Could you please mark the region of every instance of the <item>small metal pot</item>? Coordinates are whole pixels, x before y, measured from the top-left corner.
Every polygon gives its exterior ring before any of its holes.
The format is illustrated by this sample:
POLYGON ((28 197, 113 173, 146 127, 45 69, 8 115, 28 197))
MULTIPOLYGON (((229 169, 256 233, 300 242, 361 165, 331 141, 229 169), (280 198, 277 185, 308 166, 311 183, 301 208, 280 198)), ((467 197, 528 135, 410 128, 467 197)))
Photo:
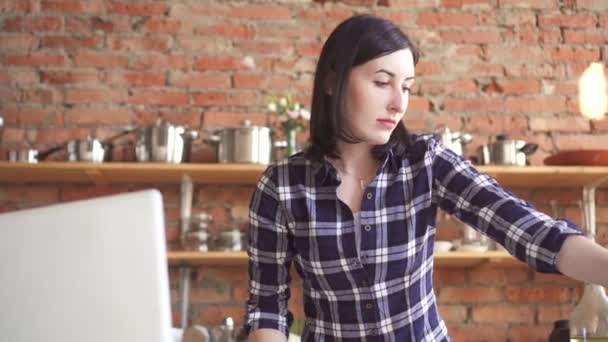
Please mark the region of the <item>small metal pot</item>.
POLYGON ((191 147, 192 141, 198 139, 198 132, 195 130, 190 130, 182 126, 177 126, 160 120, 153 126, 141 128, 137 130, 137 140, 135 148, 136 161, 145 162, 151 161, 156 162, 179 163, 190 161, 191 147))
POLYGON ((68 155, 68 161, 81 161, 99 163, 110 160, 111 156, 112 145, 101 142, 100 140, 89 137, 83 140, 72 140, 67 143, 66 147, 68 155))
POLYGON ((456 153, 463 156, 463 146, 471 142, 473 138, 471 134, 464 132, 456 131, 452 132, 447 126, 440 131, 435 133, 441 138, 442 143, 456 153))
POLYGON ((273 143, 271 135, 271 128, 263 126, 252 126, 251 120, 243 120, 241 127, 231 128, 223 128, 204 141, 217 145, 217 158, 219 163, 244 163, 267 164, 271 163, 274 159, 274 153, 276 148, 280 148, 285 146, 285 142, 277 142, 273 143))
POLYGON ((39 151, 35 149, 19 149, 17 150, 12 150, 8 151, 8 161, 13 162, 38 163, 38 157, 39 151))
POLYGON ((524 166, 529 165, 528 156, 533 154, 538 148, 538 144, 528 143, 522 140, 510 140, 506 134, 496 136, 496 141, 493 143, 483 145, 479 147, 477 157, 479 165, 488 165, 492 164, 497 165, 505 165, 524 166))

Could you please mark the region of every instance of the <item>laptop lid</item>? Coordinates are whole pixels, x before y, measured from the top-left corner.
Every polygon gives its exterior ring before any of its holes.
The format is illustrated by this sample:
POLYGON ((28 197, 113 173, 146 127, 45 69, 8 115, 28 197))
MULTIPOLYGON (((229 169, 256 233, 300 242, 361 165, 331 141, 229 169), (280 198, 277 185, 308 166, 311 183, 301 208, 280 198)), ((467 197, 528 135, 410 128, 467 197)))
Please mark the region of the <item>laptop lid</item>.
POLYGON ((146 190, 13 212, 0 215, 0 341, 23 342, 43 341, 48 342, 91 342, 124 341, 171 342, 171 319, 162 196, 157 190, 146 190))

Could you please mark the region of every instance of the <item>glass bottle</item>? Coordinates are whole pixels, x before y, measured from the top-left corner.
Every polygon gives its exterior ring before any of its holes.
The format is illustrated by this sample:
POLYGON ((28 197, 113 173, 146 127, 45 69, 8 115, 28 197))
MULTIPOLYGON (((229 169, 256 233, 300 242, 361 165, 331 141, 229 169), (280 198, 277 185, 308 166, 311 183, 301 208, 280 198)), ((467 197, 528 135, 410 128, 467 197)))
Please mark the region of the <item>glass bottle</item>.
POLYGON ((570 342, 578 341, 608 342, 608 299, 605 290, 602 286, 593 284, 586 284, 583 295, 576 307, 571 312, 569 321, 570 325, 570 342))

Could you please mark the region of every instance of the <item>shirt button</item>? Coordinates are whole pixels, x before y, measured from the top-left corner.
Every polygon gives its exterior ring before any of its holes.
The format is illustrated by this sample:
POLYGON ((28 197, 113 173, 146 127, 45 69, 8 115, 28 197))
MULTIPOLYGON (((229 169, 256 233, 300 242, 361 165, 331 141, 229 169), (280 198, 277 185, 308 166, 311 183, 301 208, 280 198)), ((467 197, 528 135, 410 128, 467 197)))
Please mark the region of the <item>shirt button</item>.
POLYGON ((373 305, 371 303, 367 303, 365 306, 366 310, 367 308, 368 310, 373 308, 373 305))
POLYGON ((371 226, 369 225, 365 225, 364 227, 365 231, 369 231, 368 232, 371 230, 371 226))
POLYGON ((374 335, 377 334, 377 329, 371 329, 370 328, 369 333, 374 335))
POLYGON ((367 193, 366 197, 368 198, 366 199, 372 199, 373 195, 372 193, 367 193))

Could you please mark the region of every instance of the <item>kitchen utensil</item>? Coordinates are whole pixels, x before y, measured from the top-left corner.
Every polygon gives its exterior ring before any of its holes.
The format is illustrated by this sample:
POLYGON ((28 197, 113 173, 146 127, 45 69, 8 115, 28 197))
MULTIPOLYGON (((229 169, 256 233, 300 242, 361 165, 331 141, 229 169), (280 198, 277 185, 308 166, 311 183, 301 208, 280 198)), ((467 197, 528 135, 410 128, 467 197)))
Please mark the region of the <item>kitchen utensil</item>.
POLYGON ((141 162, 155 161, 159 162, 176 163, 189 162, 192 142, 197 139, 199 135, 197 131, 186 128, 182 126, 176 126, 160 119, 158 119, 155 125, 141 128, 136 131, 138 136, 135 148, 136 159, 141 162))
POLYGON ((510 140, 506 134, 503 134, 496 136, 495 142, 483 145, 478 148, 477 158, 477 162, 482 165, 488 165, 492 164, 497 165, 506 165, 525 166, 529 164, 527 157, 535 152, 538 148, 538 144, 528 143, 522 140, 510 140))
POLYGON ((434 244, 434 250, 437 252, 447 252, 451 250, 453 246, 453 243, 449 241, 435 241, 434 244))
POLYGON ((14 150, 10 150, 8 153, 8 160, 12 162, 36 163, 45 159, 50 155, 64 148, 65 144, 57 146, 41 152, 36 149, 25 148, 14 150))
POLYGON ((271 128, 263 126, 253 126, 250 120, 244 120, 240 127, 232 128, 224 128, 217 131, 204 141, 208 143, 217 145, 217 158, 219 163, 245 163, 268 164, 273 160, 275 150, 287 145, 283 142, 273 142, 271 135, 271 128))
POLYGON ((83 140, 72 140, 67 143, 66 146, 68 157, 68 161, 81 161, 97 163, 101 163, 110 159, 111 155, 111 144, 106 144, 97 139, 87 136, 87 138, 83 140))
POLYGON ((457 131, 453 132, 447 127, 445 127, 437 133, 441 140, 444 145, 452 150, 459 155, 463 155, 463 149, 464 145, 468 144, 473 140, 473 136, 469 133, 457 131))
POLYGON ((565 151, 561 151, 544 159, 544 164, 555 166, 562 165, 566 166, 570 165, 591 166, 608 166, 608 150, 569 150, 565 151))
POLYGON ((239 230, 235 228, 228 231, 221 232, 214 238, 213 249, 220 251, 239 251, 244 250, 245 242, 245 235, 239 230))

